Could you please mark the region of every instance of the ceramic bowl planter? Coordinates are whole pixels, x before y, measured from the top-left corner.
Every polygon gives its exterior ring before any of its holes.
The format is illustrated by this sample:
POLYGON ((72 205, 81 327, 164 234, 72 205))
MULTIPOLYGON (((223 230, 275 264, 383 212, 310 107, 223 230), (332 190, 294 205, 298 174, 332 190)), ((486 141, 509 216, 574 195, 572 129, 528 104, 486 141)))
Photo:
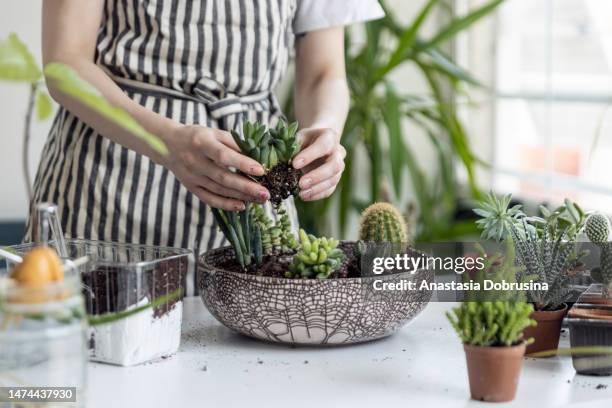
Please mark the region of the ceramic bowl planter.
POLYGON ((529 354, 545 351, 556 350, 558 347, 563 319, 565 317, 568 307, 566 303, 561 308, 555 311, 534 311, 530 317, 537 322, 537 326, 525 328, 524 335, 525 339, 534 338, 533 343, 527 346, 526 353, 529 354))
MULTIPOLYGON (((259 276, 226 270, 220 265, 233 253, 231 248, 227 247, 208 252, 200 258, 199 271, 199 288, 204 304, 216 319, 229 328, 244 335, 266 341, 300 345, 342 345, 369 341, 389 336, 410 321, 424 309, 431 297, 431 291, 402 290, 374 290, 374 280, 389 282, 433 280, 433 271, 421 270, 414 273, 401 273, 371 277, 320 279, 292 279, 259 276)), ((355 248, 355 243, 343 243, 344 247, 355 248)))
POLYGON ((483 347, 464 345, 464 349, 466 356, 471 398, 475 400, 487 402, 506 402, 515 399, 517 387, 526 347, 524 343, 510 347, 483 347))

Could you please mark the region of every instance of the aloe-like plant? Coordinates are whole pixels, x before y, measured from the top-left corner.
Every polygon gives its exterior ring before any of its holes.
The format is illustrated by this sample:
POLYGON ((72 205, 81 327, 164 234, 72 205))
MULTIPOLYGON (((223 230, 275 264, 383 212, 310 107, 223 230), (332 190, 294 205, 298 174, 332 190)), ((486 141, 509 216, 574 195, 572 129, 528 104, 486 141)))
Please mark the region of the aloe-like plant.
MULTIPOLYGON (((472 221, 456 221, 455 214, 461 193, 457 182, 455 164, 459 164, 468 176, 468 198, 480 198, 481 194, 476 177, 475 168, 481 162, 474 153, 463 125, 455 110, 454 95, 463 92, 465 85, 481 85, 470 73, 453 62, 444 48, 457 36, 491 13, 501 4, 502 0, 488 1, 481 7, 461 16, 450 16, 448 22, 432 35, 425 34, 425 24, 437 11, 448 12, 447 4, 441 0, 427 0, 414 19, 406 24, 387 5, 385 1, 380 2, 387 14, 383 19, 366 23, 366 40, 354 45, 350 31, 346 41, 346 60, 352 103, 342 139, 347 152, 346 167, 335 197, 313 203, 297 203, 302 223, 318 235, 337 230, 346 233, 350 215, 362 211, 369 205, 386 197, 393 202, 392 192, 398 198, 395 203, 405 194, 408 181, 412 187, 412 196, 417 208, 417 222, 413 235, 416 241, 443 241, 478 232, 472 221), (403 126, 405 120, 423 130, 436 153, 437 172, 425 174, 422 156, 405 140, 403 126), (392 78, 396 71, 411 67, 421 74, 428 88, 421 94, 398 88, 392 78), (369 169, 369 192, 366 198, 354 188, 358 176, 362 177, 364 169, 369 169), (356 162, 356 152, 363 149, 368 153, 356 162)), ((291 114, 291 98, 287 98, 286 114, 291 114)))
POLYGON ((217 223, 222 232, 233 248, 237 260, 241 267, 245 269, 253 264, 258 265, 262 263, 264 254, 261 225, 255 221, 254 214, 251 210, 252 204, 247 203, 245 211, 235 212, 212 208, 211 209, 217 223))
POLYGON ((534 303, 536 310, 556 310, 570 297, 568 272, 584 254, 577 251, 576 239, 583 230, 588 215, 578 205, 567 198, 563 205, 553 210, 540 206, 541 217, 530 217, 523 213, 519 205, 510 208, 511 194, 499 199, 492 191, 473 211, 482 218, 476 222, 482 230, 482 238, 500 241, 511 240, 515 247, 518 263, 525 268, 518 278, 530 277, 548 285, 548 291, 535 290, 530 292, 530 300, 534 303))
POLYGON ((284 120, 280 120, 276 127, 271 129, 260 123, 244 122, 241 135, 235 131, 230 132, 243 154, 247 155, 262 164, 266 172, 263 177, 253 177, 267 188, 271 196, 270 200, 275 206, 279 206, 281 202, 289 197, 298 193, 298 185, 300 172, 291 165, 293 159, 300 150, 300 144, 297 138, 298 123, 287 124, 284 120))
POLYGON ((22 162, 27 194, 32 198, 32 183, 29 168, 29 149, 31 137, 31 123, 33 119, 34 109, 39 120, 45 120, 53 113, 53 103, 44 85, 45 78, 55 88, 85 105, 90 109, 147 142, 154 150, 163 155, 168 153, 167 149, 162 140, 147 131, 125 111, 110 104, 98 90, 84 80, 71 68, 65 65, 57 63, 51 63, 41 69, 31 52, 15 33, 10 33, 7 39, 0 41, 0 81, 7 81, 27 84, 30 88, 30 94, 24 122, 24 140, 22 152, 22 162))

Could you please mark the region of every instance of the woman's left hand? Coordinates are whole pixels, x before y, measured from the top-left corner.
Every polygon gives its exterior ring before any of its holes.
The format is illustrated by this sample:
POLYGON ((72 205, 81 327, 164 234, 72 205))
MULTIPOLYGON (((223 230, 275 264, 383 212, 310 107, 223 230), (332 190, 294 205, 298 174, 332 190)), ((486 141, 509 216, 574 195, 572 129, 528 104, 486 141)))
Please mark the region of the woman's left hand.
POLYGON ((335 190, 340 180, 345 167, 344 160, 346 156, 346 151, 340 143, 340 134, 331 128, 307 128, 300 131, 299 136, 302 143, 302 151, 293 159, 293 167, 304 172, 299 182, 300 192, 300 198, 305 201, 315 201, 329 197, 335 190))

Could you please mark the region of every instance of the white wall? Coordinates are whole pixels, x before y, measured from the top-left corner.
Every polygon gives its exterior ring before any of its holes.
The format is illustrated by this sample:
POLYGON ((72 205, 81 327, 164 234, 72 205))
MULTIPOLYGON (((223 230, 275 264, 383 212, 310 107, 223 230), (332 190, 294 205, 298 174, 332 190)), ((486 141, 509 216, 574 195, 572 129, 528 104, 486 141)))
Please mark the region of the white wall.
MULTIPOLYGON (((28 86, 19 84, 11 84, 0 82, 0 171, 2 182, 0 188, 0 221, 25 219, 28 202, 24 185, 21 156, 24 118, 28 97, 28 86)), ((40 1, 26 0, 4 1, 0 15, 0 38, 5 39, 10 32, 16 32, 29 47, 40 63, 40 1)), ((48 132, 50 121, 43 123, 34 123, 32 130, 32 147, 30 153, 31 173, 34 177, 40 153, 48 132)))

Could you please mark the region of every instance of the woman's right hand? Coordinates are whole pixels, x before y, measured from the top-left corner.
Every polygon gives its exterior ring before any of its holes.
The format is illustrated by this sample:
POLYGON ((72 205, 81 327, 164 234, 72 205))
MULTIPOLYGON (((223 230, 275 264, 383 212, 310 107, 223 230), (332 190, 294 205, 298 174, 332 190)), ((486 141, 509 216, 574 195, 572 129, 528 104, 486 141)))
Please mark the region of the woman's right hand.
POLYGON ((232 172, 230 168, 236 169, 247 175, 260 176, 264 175, 264 168, 256 161, 240 153, 239 149, 229 132, 196 125, 179 125, 166 140, 170 153, 165 159, 163 165, 170 170, 185 187, 202 201, 213 207, 231 211, 241 211, 245 209, 245 202, 253 202, 264 203, 271 197, 267 189, 243 176, 232 172))

